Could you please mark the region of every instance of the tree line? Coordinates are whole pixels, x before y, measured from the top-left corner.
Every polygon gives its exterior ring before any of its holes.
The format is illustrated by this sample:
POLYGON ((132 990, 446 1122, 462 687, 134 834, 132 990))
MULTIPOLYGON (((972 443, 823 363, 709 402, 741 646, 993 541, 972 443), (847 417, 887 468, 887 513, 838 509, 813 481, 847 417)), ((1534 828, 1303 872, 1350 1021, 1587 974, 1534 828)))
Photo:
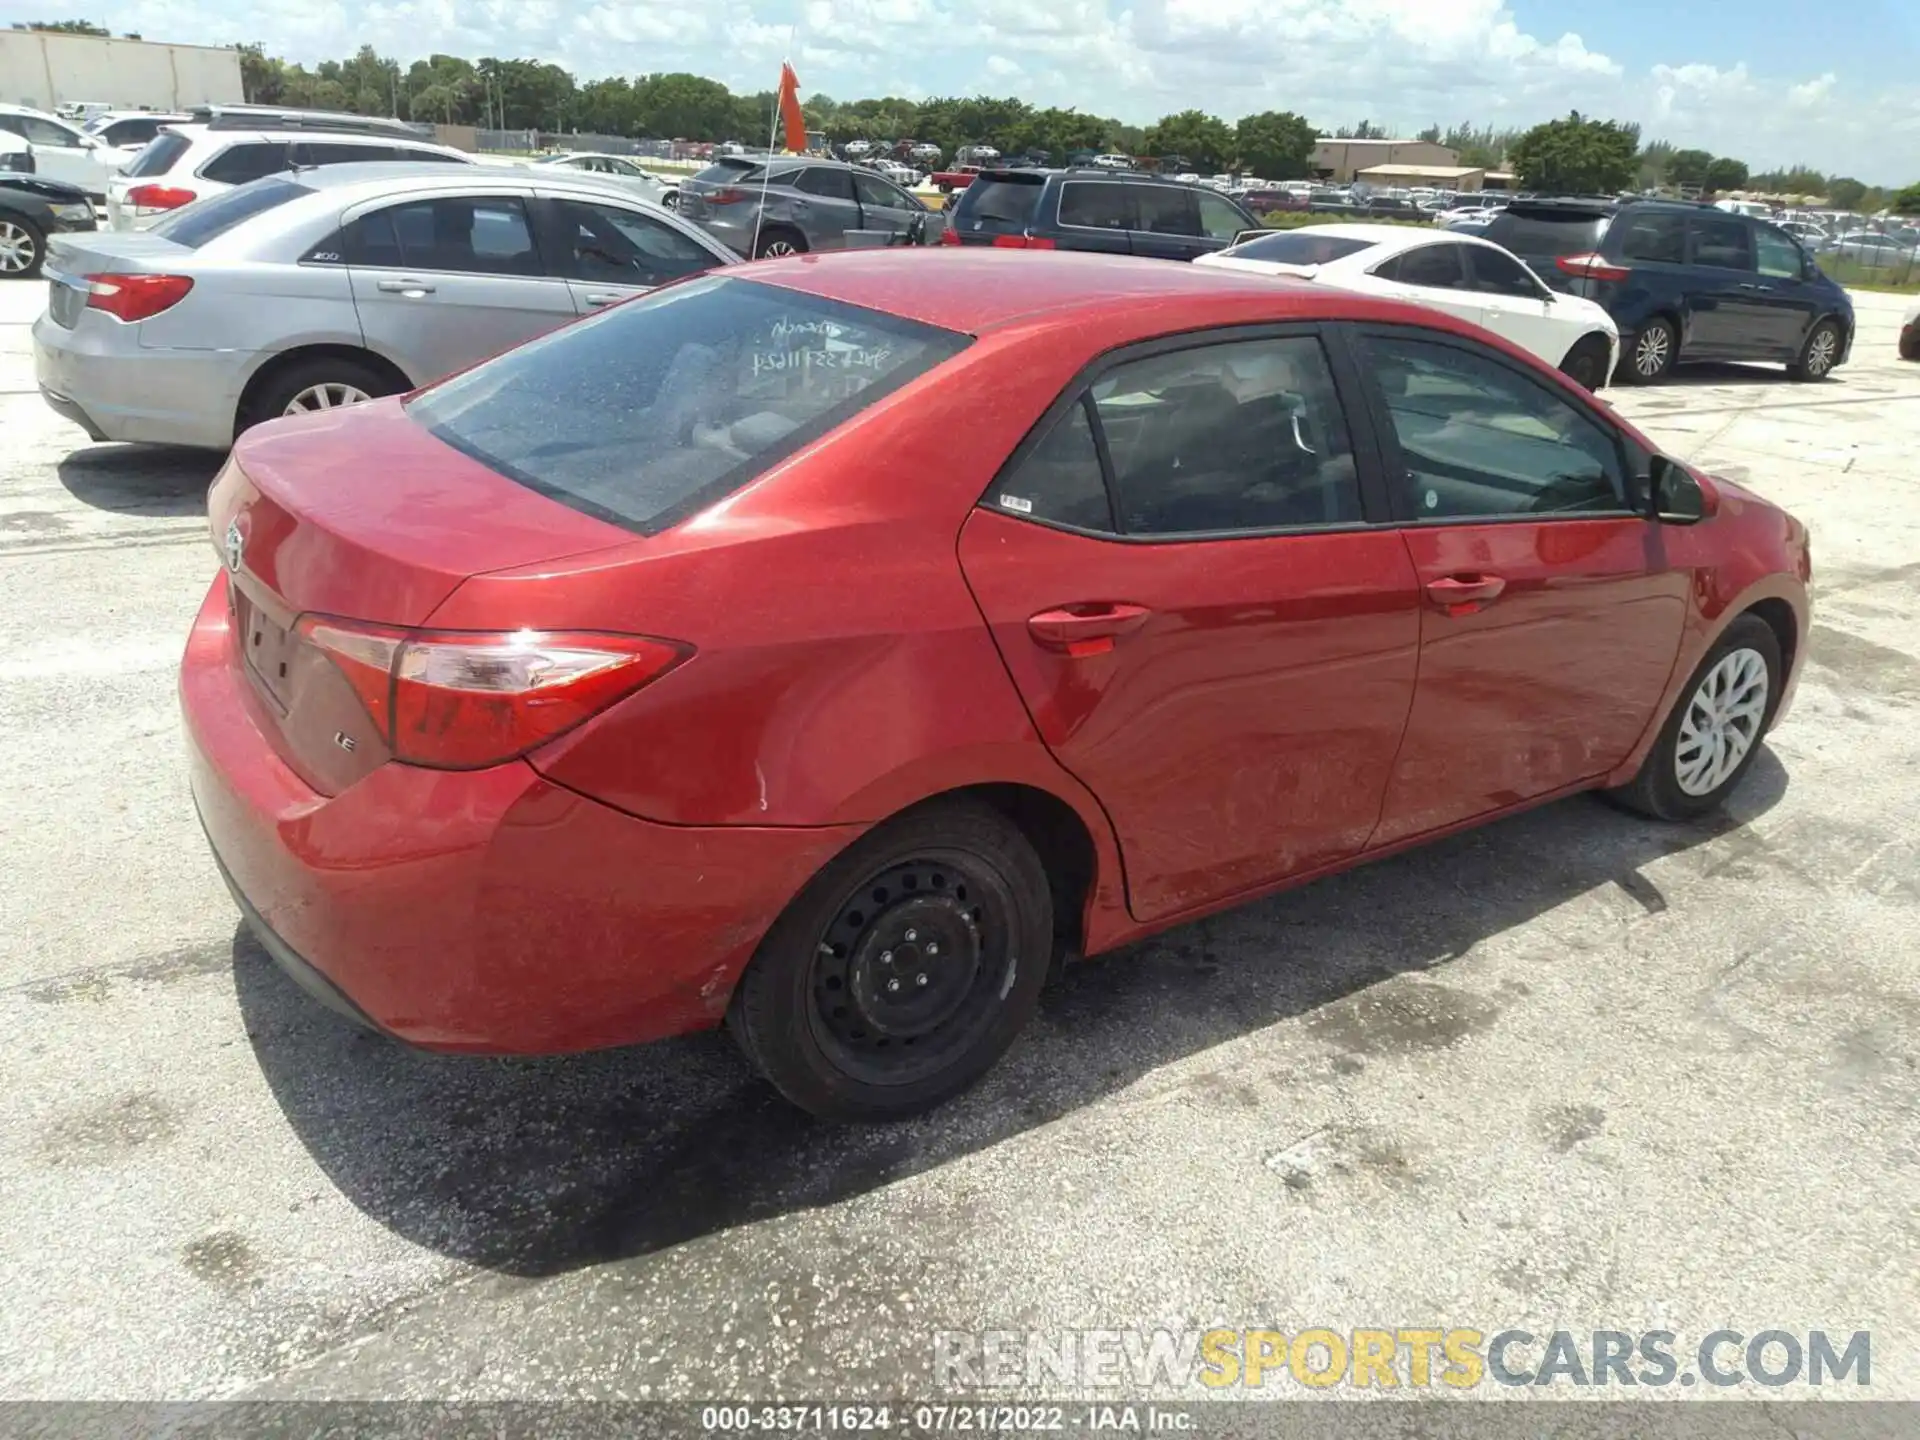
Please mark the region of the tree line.
MULTIPOLYGON (((718 81, 688 73, 657 73, 580 82, 565 68, 540 61, 434 54, 405 65, 365 44, 350 59, 321 61, 312 68, 267 55, 259 44, 238 45, 246 100, 496 129, 596 133, 628 137, 764 143, 774 106, 773 90, 737 94, 718 81)), ((1178 158, 1185 167, 1208 173, 1231 168, 1276 180, 1307 177, 1319 127, 1293 111, 1267 110, 1230 122, 1199 109, 1186 109, 1141 126, 1071 108, 1037 107, 1013 97, 872 98, 846 101, 815 93, 803 102, 808 126, 833 142, 914 140, 936 144, 948 158, 963 144, 987 144, 1012 157, 1043 152, 1056 160, 1085 151, 1178 158)), ((1837 208, 1872 211, 1900 198, 1847 176, 1828 176, 1802 165, 1755 174, 1739 159, 1642 139, 1637 125, 1573 114, 1528 129, 1429 124, 1416 137, 1454 150, 1462 167, 1513 170, 1522 189, 1593 193, 1662 187, 1718 194, 1738 190, 1826 197, 1837 208)), ((1335 139, 1390 139, 1388 129, 1366 118, 1333 128, 1335 139)), ((103 28, 84 20, 27 23, 15 27, 104 35, 103 28)))

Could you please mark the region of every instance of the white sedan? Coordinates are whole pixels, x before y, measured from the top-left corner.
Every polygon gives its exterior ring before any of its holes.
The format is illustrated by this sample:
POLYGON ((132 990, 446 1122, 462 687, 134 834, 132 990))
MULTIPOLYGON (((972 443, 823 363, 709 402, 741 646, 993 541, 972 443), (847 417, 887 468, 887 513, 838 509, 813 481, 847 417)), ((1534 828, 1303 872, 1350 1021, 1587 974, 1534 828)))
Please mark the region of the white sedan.
POLYGON ((589 152, 569 152, 540 158, 530 163, 537 168, 551 167, 608 176, 631 188, 642 198, 669 208, 677 207, 678 183, 670 183, 642 167, 629 157, 589 152))
POLYGON ((1549 363, 1591 391, 1607 383, 1619 356, 1619 332, 1611 316, 1595 302, 1550 290, 1527 266, 1502 247, 1462 232, 1363 224, 1334 224, 1287 231, 1249 232, 1223 251, 1198 257, 1193 264, 1308 280, 1344 290, 1427 305, 1479 325, 1549 363))

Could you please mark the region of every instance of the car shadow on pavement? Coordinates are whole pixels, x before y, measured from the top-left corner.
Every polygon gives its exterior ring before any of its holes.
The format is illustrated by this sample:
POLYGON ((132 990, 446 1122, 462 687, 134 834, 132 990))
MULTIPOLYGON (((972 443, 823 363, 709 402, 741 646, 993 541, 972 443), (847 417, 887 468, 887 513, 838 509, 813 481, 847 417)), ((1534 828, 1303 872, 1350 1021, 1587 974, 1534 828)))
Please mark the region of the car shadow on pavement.
POLYGON ((56 463, 59 480, 76 499, 92 507, 121 514, 180 517, 206 513, 207 491, 226 457, 216 452, 157 446, 108 444, 76 451, 56 463))
POLYGON ((1762 363, 1703 362, 1681 363, 1671 370, 1668 375, 1654 385, 1643 387, 1616 382, 1622 390, 1645 390, 1649 393, 1656 393, 1662 389, 1679 389, 1736 385, 1783 385, 1793 383, 1782 364, 1762 363))
MULTIPOLYGON (((1087 1105, 1177 1060, 1296 1016, 1338 1035, 1368 1022, 1326 1007, 1398 973, 1440 970, 1478 944, 1599 887, 1614 886, 1651 914, 1667 903, 1641 867, 1733 831, 1770 809, 1785 791, 1785 770, 1763 750, 1728 813, 1693 825, 1661 826, 1580 796, 1199 922, 1056 974, 1030 1033, 977 1089, 925 1118, 883 1127, 843 1127, 817 1122, 784 1104, 718 1031, 601 1054, 528 1061, 424 1055, 355 1028, 306 999, 242 930, 233 943, 233 975, 246 1030, 277 1104, 318 1165, 358 1208, 412 1242, 467 1262, 521 1276, 545 1275, 656 1250, 786 1212, 832 1204, 979 1150, 1087 1105)), ((1348 1050, 1374 1042, 1346 1036, 1348 1050)))

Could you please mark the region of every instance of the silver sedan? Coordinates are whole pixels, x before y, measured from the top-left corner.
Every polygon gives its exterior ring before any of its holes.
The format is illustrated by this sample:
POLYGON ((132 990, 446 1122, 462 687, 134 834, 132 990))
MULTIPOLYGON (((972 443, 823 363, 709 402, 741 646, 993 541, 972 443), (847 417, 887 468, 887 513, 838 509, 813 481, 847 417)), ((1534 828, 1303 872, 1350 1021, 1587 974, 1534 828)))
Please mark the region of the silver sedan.
POLYGON ((713 237, 626 189, 589 174, 512 166, 431 167, 392 163, 332 167, 261 179, 187 206, 147 231, 59 236, 48 247, 49 307, 33 327, 37 380, 44 400, 97 439, 225 448, 244 429, 267 418, 405 392, 620 299, 740 259, 713 237))

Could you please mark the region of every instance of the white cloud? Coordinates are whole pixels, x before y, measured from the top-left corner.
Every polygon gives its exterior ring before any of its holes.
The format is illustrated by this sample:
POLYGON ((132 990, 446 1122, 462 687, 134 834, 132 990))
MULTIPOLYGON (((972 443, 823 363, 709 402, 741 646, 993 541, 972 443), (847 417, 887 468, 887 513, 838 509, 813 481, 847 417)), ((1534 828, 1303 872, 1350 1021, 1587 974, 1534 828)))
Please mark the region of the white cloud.
POLYGON ((1001 91, 1144 123, 1167 111, 1198 106, 1231 120, 1257 109, 1292 108, 1328 127, 1365 118, 1410 132, 1430 123, 1530 124, 1570 110, 1641 122, 1647 135, 1738 156, 1760 169, 1798 161, 1887 183, 1909 181, 1920 166, 1920 86, 1867 94, 1832 71, 1782 76, 1756 74, 1732 55, 1719 64, 1682 56, 1632 72, 1577 34, 1526 31, 1503 0, 716 0, 694 7, 662 0, 596 0, 580 8, 548 0, 356 0, 330 6, 256 7, 234 0, 120 0, 89 11, 114 30, 203 44, 258 39, 273 52, 307 62, 348 55, 369 38, 409 59, 435 51, 466 55, 499 54, 553 60, 585 78, 687 68, 746 90, 770 87, 781 55, 792 53, 806 90, 842 95, 953 93, 990 82, 1001 91))

